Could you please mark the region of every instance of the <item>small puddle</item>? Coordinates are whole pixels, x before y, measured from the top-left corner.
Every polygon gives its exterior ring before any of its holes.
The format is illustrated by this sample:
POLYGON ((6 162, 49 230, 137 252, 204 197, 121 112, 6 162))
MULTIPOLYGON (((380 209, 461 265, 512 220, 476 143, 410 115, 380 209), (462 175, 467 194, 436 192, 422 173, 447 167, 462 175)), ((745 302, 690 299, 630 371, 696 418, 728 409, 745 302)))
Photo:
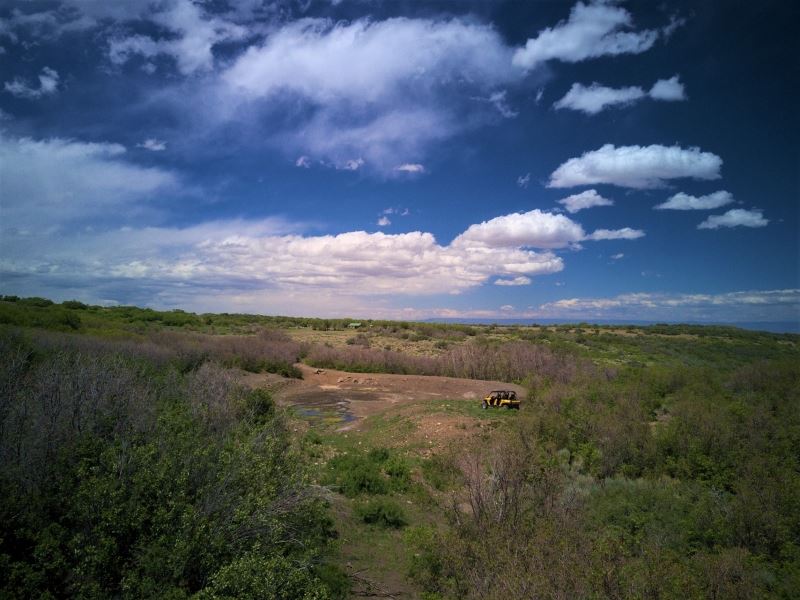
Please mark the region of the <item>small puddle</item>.
POLYGON ((333 425, 352 422, 358 418, 349 410, 350 399, 342 398, 340 394, 321 391, 294 397, 291 407, 295 413, 313 424, 329 424, 333 425))

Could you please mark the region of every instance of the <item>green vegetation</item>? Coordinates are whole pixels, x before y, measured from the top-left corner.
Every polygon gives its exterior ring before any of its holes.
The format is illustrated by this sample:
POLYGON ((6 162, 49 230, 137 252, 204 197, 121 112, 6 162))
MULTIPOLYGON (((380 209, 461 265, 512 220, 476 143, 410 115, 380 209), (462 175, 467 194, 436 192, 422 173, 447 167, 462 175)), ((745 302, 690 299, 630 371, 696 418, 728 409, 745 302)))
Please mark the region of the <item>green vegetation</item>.
POLYGON ((612 381, 593 380, 546 389, 518 421, 506 421, 489 443, 475 445, 455 463, 463 477, 463 487, 452 492, 467 508, 450 512, 445 525, 416 540, 416 552, 428 558, 412 563, 412 574, 424 589, 443 598, 576 597, 752 598, 759 597, 794 598, 800 586, 800 361, 760 362, 731 370, 631 368, 612 381))
POLYGON ((329 590, 316 573, 333 533, 323 500, 306 482, 303 467, 292 447, 285 421, 266 392, 240 389, 224 369, 208 361, 186 372, 180 360, 156 364, 145 347, 113 346, 67 336, 20 335, 6 330, 0 333, 0 432, 0 596, 7 598, 109 598, 329 598, 329 590))
POLYGON ((447 325, 363 320, 355 335, 347 332, 350 320, 195 314, 4 296, 0 301, 0 597, 337 598, 368 594, 432 599, 581 598, 797 598, 800 584, 800 336, 676 324, 634 327, 580 325, 518 327, 447 325), (343 428, 343 419, 284 414, 266 390, 248 390, 237 385, 238 369, 299 377, 298 363, 365 372, 445 375, 516 382, 530 391, 521 411, 481 411, 479 402, 450 397, 400 403, 343 428), (390 350, 399 344, 418 344, 424 352, 390 350))
POLYGON ((405 515, 402 509, 395 501, 385 498, 378 498, 368 500, 364 503, 356 507, 356 514, 366 523, 388 528, 399 528, 404 527, 407 523, 405 515))

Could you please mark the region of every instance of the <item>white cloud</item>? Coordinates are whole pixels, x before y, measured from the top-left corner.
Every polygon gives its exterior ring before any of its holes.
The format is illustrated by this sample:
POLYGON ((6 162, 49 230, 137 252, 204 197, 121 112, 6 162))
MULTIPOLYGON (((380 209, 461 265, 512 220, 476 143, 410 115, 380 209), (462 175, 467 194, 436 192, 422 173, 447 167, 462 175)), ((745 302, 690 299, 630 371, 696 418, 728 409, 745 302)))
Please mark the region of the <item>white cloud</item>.
POLYGON ((407 216, 411 213, 408 208, 394 207, 390 207, 383 210, 382 213, 385 215, 389 215, 393 214, 401 216, 407 216))
POLYGON ((415 295, 456 293, 482 285, 494 277, 511 278, 522 276, 530 277, 557 272, 563 269, 563 260, 549 252, 534 252, 517 248, 488 248, 484 246, 439 245, 432 234, 419 231, 395 235, 357 231, 325 236, 279 235, 270 231, 274 223, 232 222, 212 222, 186 228, 131 228, 87 234, 40 236, 5 235, 0 242, 3 259, 0 269, 9 278, 35 277, 39 280, 58 277, 87 287, 110 281, 116 286, 142 289, 225 290, 229 294, 259 290, 314 290, 322 294, 336 291, 348 296, 415 295))
POLYGON ((101 215, 112 206, 117 213, 124 207, 129 211, 140 210, 136 203, 157 193, 177 189, 179 184, 177 176, 163 169, 138 166, 125 159, 126 150, 122 145, 110 143, 88 143, 57 138, 38 141, 27 138, 13 138, 0 135, 0 162, 3 172, 3 226, 26 229, 38 227, 45 223, 60 223, 74 219, 101 215))
POLYGON ((506 312, 510 312, 514 310, 514 307, 515 306, 506 304, 507 305, 502 305, 500 308, 501 311, 506 312))
POLYGON ((541 316, 555 316, 569 318, 573 316, 639 320, 644 319, 658 319, 692 321, 720 321, 724 322, 749 321, 799 320, 800 314, 800 290, 795 289, 740 291, 718 294, 631 293, 608 298, 569 298, 541 305, 537 313, 541 316))
POLYGON ((562 215, 544 212, 535 209, 525 213, 514 213, 502 216, 471 226, 453 241, 453 245, 482 245, 488 247, 506 247, 510 246, 544 248, 563 248, 584 240, 585 233, 581 225, 562 215))
POLYGON ((570 159, 561 165, 552 173, 548 187, 559 188, 606 183, 629 188, 642 189, 663 187, 668 179, 687 178, 707 180, 720 179, 721 157, 709 152, 703 152, 697 147, 683 148, 676 146, 669 147, 660 145, 616 147, 608 143, 597 150, 584 153, 581 157, 570 159))
POLYGON ((645 93, 640 87, 612 88, 593 83, 588 88, 579 83, 574 83, 567 94, 554 104, 555 109, 571 109, 593 115, 600 112, 609 106, 630 104, 645 97, 645 93))
POLYGON ((340 167, 354 156, 360 156, 373 168, 389 176, 400 176, 404 171, 395 171, 396 166, 406 164, 406 160, 424 155, 431 144, 448 138, 458 131, 459 125, 452 121, 452 115, 437 108, 418 107, 368 111, 363 116, 367 121, 352 121, 350 112, 344 117, 326 109, 318 112, 305 124, 282 135, 276 135, 273 140, 276 146, 303 152, 324 164, 340 167))
POLYGON ((706 210, 718 208, 734 202, 733 194, 724 190, 715 192, 711 194, 695 197, 682 192, 677 193, 664 202, 655 206, 654 209, 685 210, 706 210))
POLYGON ((303 155, 303 156, 298 157, 295 162, 295 166, 297 167, 304 168, 310 168, 311 164, 310 160, 307 156, 303 155))
POLYGON ((507 92, 504 90, 493 93, 489 96, 488 100, 504 118, 513 118, 517 117, 519 113, 511 108, 508 104, 506 96, 507 96, 507 92))
POLYGON ((625 256, 624 253, 619 253, 612 255, 610 258, 613 260, 619 260, 621 259, 625 256))
POLYGON ((109 41, 109 58, 112 63, 119 65, 125 64, 133 55, 137 55, 147 58, 152 58, 164 51, 161 44, 155 40, 147 36, 141 35, 132 35, 127 37, 113 38, 109 41))
POLYGON ((424 93, 427 88, 464 79, 491 85, 515 79, 515 72, 510 63, 510 51, 491 27, 457 19, 436 21, 419 19, 395 18, 382 21, 361 20, 337 23, 321 19, 304 19, 286 25, 269 36, 263 45, 250 47, 223 76, 230 87, 253 97, 268 97, 280 92, 291 92, 320 105, 341 99, 361 105, 393 97, 405 85, 414 83, 416 94, 424 93))
POLYGON ((330 164, 340 163, 352 156, 363 156, 370 168, 392 176, 398 164, 420 162, 430 145, 463 130, 490 121, 489 104, 493 113, 506 107, 504 94, 497 89, 522 79, 524 73, 511 65, 511 50, 492 27, 470 20, 393 18, 382 21, 360 20, 339 23, 323 19, 303 19, 278 27, 262 43, 247 48, 221 75, 221 93, 226 95, 223 107, 242 105, 243 110, 279 111, 288 104, 304 111, 288 132, 276 136, 276 144, 330 164), (468 101, 476 96, 486 100, 480 104, 468 101))
POLYGON ((575 247, 580 241, 593 241, 619 239, 634 239, 644 236, 644 232, 625 227, 619 230, 600 229, 587 236, 582 226, 564 215, 545 212, 535 209, 525 213, 514 213, 502 216, 471 226, 453 241, 453 246, 484 246, 492 248, 509 247, 556 248, 575 247))
POLYGON ((646 234, 641 230, 626 227, 618 230, 598 229, 584 239, 595 241, 606 240, 631 240, 643 237, 646 234))
POLYGON ((141 143, 136 146, 155 152, 160 152, 166 150, 167 146, 165 141, 154 138, 148 138, 141 143))
POLYGON ((364 159, 360 158, 346 160, 344 163, 336 165, 336 168, 340 170, 355 171, 359 170, 365 163, 364 159))
POLYGON ((158 10, 149 16, 152 21, 176 35, 173 39, 156 39, 147 36, 137 35, 112 39, 109 45, 109 57, 114 64, 124 64, 134 55, 151 58, 159 54, 165 54, 171 56, 182 74, 187 75, 200 71, 209 71, 214 65, 213 47, 220 43, 244 39, 247 34, 247 29, 230 21, 204 13, 201 9, 201 5, 190 0, 178 0, 166 3, 164 10, 158 10))
POLYGON ((537 37, 529 39, 524 46, 516 51, 513 58, 513 64, 530 70, 547 60, 558 60, 568 62, 576 62, 605 55, 636 54, 646 51, 654 44, 660 33, 654 30, 629 31, 633 24, 632 15, 622 7, 601 1, 597 1, 587 4, 579 2, 572 8, 568 20, 559 22, 556 26, 540 31, 537 37))
POLYGON ((520 286, 527 285, 531 284, 532 280, 528 277, 522 276, 512 278, 508 279, 499 278, 495 280, 494 285, 503 286, 520 286))
POLYGON ((526 189, 529 185, 531 178, 531 177, 530 173, 527 173, 523 176, 519 176, 517 179, 517 185, 521 188, 526 189))
POLYGON ((732 209, 721 215, 712 215, 698 225, 698 229, 717 229, 723 227, 731 228, 740 226, 753 228, 764 227, 769 223, 769 220, 763 217, 762 211, 757 209, 750 210, 740 209, 732 209))
POLYGON ((572 195, 558 201, 558 203, 563 205, 569 213, 573 214, 581 210, 593 207, 602 206, 612 206, 615 202, 602 196, 595 189, 591 189, 580 193, 572 195))
POLYGON ((377 222, 377 225, 381 227, 385 227, 386 226, 391 225, 391 221, 388 217, 384 215, 385 216, 381 216, 377 222))
POLYGON ((656 100, 669 101, 682 101, 687 99, 683 84, 679 80, 679 76, 675 75, 669 79, 657 81, 652 87, 649 93, 650 97, 656 100))
POLYGON ((645 92, 641 87, 637 86, 618 88, 612 88, 601 85, 596 82, 587 87, 579 83, 573 84, 567 94, 553 105, 557 109, 569 109, 583 112, 590 115, 596 114, 611 106, 623 106, 632 104, 648 97, 654 100, 669 101, 685 100, 686 98, 683 85, 679 81, 678 74, 669 79, 657 81, 649 92, 645 92))
POLYGON ((37 99, 49 95, 55 94, 58 88, 59 78, 59 74, 53 69, 45 66, 38 78, 38 88, 30 85, 20 78, 16 78, 9 82, 5 82, 4 89, 16 97, 28 99, 37 99))
POLYGON ((425 172, 425 168, 424 165, 417 163, 406 163, 395 167, 394 169, 395 171, 413 174, 420 174, 425 172))

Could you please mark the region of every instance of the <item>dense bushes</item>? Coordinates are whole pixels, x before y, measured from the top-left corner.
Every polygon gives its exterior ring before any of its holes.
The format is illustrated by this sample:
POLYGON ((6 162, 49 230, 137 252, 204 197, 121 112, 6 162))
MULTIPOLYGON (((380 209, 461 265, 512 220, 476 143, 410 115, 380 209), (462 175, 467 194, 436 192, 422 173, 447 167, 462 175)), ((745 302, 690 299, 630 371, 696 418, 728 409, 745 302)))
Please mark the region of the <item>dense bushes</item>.
POLYGON ((365 454, 341 454, 330 460, 328 466, 327 483, 348 497, 354 497, 360 494, 384 494, 394 491, 404 491, 410 486, 410 468, 404 459, 384 448, 377 448, 365 454))
POLYGON ((594 373, 596 369, 590 362, 562 352, 556 352, 543 345, 524 342, 511 342, 500 345, 474 341, 453 347, 445 353, 435 357, 410 355, 392 351, 357 347, 339 348, 316 346, 309 351, 306 361, 313 366, 360 372, 378 372, 446 376, 488 380, 521 381, 527 378, 529 385, 536 387, 553 383, 568 383, 581 376, 594 373))
POLYGON ((800 584, 800 361, 764 362, 730 371, 676 368, 629 369, 612 381, 586 380, 570 385, 553 385, 503 431, 454 460, 465 484, 450 494, 448 528, 414 532, 417 560, 412 561, 412 574, 428 593, 448 598, 570 597, 579 598, 794 598, 800 584))
POLYGON ((0 595, 9 598, 48 597, 186 597, 202 591, 201 597, 326 598, 329 592, 314 573, 331 531, 321 498, 306 484, 299 458, 293 454, 285 424, 267 395, 238 388, 223 370, 208 362, 182 374, 168 361, 162 365, 147 358, 148 350, 124 345, 115 353, 112 345, 72 344, 51 335, 40 343, 5 331, 0 332, 0 542, 0 595))
POLYGON ((195 365, 207 360, 214 360, 228 367, 233 367, 252 372, 268 372, 277 373, 287 377, 302 378, 301 372, 294 366, 304 351, 302 345, 293 341, 284 333, 274 330, 263 330, 259 334, 243 336, 238 335, 214 336, 205 334, 165 331, 153 333, 149 337, 157 346, 171 350, 189 365, 195 365))

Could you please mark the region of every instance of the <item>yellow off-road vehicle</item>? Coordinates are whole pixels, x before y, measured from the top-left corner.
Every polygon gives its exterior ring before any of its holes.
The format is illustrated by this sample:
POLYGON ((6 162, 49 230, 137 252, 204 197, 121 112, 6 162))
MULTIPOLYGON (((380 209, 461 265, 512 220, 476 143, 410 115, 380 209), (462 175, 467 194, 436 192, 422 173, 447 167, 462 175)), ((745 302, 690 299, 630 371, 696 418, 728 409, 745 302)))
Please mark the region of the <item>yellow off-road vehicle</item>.
POLYGON ((483 398, 482 404, 482 408, 486 409, 489 407, 503 407, 507 409, 520 409, 520 402, 515 391, 503 390, 490 391, 488 395, 483 398))

